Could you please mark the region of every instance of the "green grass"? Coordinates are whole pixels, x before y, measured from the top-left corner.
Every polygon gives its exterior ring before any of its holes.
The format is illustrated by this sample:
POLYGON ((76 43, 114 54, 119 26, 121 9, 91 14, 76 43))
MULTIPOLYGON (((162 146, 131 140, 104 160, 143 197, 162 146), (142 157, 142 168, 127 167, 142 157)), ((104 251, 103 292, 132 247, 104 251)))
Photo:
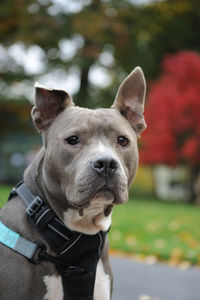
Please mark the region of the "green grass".
POLYGON ((6 185, 0 185, 0 207, 2 207, 6 202, 8 198, 8 196, 10 192, 10 191, 12 188, 12 186, 6 185))
MULTIPOLYGON (((168 260, 177 262, 184 261, 189 261, 194 264, 200 264, 200 207, 187 204, 159 202, 154 200, 136 199, 130 199, 128 203, 114 208, 112 226, 109 233, 110 245, 112 249, 122 251, 126 253, 134 254, 138 253, 146 255, 153 255, 162 260, 168 260)), ((11 186, 0 185, 0 208, 6 202, 11 186)))
POLYGON ((111 248, 134 254, 138 253, 146 255, 153 255, 162 260, 169 260, 172 262, 189 261, 194 264, 200 264, 200 207, 194 206, 188 204, 172 203, 165 203, 152 200, 147 201, 137 199, 133 200, 129 200, 127 204, 114 208, 112 227, 109 235, 111 248))

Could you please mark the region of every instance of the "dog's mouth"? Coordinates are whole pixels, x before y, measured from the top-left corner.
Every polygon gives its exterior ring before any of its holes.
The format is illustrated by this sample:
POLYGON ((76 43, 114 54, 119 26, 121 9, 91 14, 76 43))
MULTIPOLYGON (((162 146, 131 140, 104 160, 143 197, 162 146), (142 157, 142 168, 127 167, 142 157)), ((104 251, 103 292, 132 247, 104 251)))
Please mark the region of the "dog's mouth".
POLYGON ((98 199, 102 199, 102 201, 110 201, 108 202, 114 201, 115 197, 115 196, 112 190, 111 190, 105 186, 101 188, 95 193, 96 194, 92 197, 91 201, 97 201, 98 199))
POLYGON ((91 205, 89 204, 97 203, 101 204, 102 203, 106 204, 111 204, 115 202, 116 202, 116 197, 114 192, 105 185, 104 186, 93 192, 88 198, 76 203, 69 201, 69 204, 73 207, 77 209, 82 209, 86 208, 91 205))

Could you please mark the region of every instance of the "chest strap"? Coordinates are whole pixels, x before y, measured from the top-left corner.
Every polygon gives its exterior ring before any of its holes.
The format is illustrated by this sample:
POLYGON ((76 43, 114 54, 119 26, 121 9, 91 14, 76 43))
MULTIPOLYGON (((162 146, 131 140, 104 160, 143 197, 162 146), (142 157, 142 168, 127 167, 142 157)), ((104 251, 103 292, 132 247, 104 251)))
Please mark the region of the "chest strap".
POLYGON ((97 263, 101 255, 105 239, 107 233, 101 231, 94 235, 88 235, 73 231, 66 227, 66 226, 56 215, 49 205, 41 198, 32 194, 24 182, 21 182, 12 190, 10 198, 17 194, 25 205, 26 209, 26 213, 29 221, 47 242, 52 250, 55 254, 55 256, 48 255, 44 247, 42 247, 39 252, 38 257, 34 262, 38 262, 41 260, 48 260, 55 264, 58 271, 61 274, 64 291, 64 300, 93 300, 94 287, 95 281, 97 263))
POLYGON ((39 246, 39 245, 27 240, 22 237, 17 233, 12 230, 6 226, 0 221, 0 242, 16 252, 24 256, 30 260, 31 260, 34 258, 39 246))

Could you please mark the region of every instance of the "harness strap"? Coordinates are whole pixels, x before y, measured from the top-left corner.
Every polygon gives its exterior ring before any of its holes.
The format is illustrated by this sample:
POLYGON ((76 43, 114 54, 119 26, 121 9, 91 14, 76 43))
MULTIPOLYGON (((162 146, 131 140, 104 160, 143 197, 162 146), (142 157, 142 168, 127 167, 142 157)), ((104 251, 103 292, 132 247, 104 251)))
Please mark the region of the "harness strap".
POLYGON ((30 222, 49 244, 51 248, 56 254, 60 254, 68 241, 71 239, 74 234, 75 233, 65 226, 65 225, 56 215, 49 205, 44 202, 39 196, 34 196, 23 182, 19 183, 14 189, 15 192, 20 198, 26 206, 26 213, 30 222))
POLYGON ((48 243, 50 247, 57 256, 48 255, 44 248, 38 253, 39 260, 48 260, 54 263, 62 277, 64 292, 64 300, 93 300, 94 287, 95 281, 97 263, 101 255, 105 239, 107 232, 100 231, 100 232, 94 235, 88 235, 73 231, 66 227, 64 223, 59 219, 49 205, 43 201, 40 197, 33 195, 24 182, 21 182, 12 190, 10 198, 14 195, 18 195, 25 205, 26 207, 26 213, 30 222, 48 243))
POLYGON ((17 233, 13 231, 6 226, 0 221, 0 242, 13 250, 18 253, 33 261, 35 256, 36 251, 37 252, 39 245, 27 240, 22 237, 17 233))

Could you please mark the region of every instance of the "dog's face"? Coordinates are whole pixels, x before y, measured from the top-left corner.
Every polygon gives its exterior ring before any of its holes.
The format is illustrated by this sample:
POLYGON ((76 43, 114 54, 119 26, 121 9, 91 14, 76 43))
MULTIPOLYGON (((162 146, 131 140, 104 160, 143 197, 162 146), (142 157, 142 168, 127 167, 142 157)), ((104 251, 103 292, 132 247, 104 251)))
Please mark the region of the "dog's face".
POLYGON ((137 139, 135 132, 125 118, 115 109, 97 110, 87 110, 77 107, 70 107, 57 117, 57 121, 53 123, 46 137, 46 142, 47 146, 44 164, 45 168, 45 176, 48 177, 47 183, 51 189, 51 177, 56 178, 59 182, 68 202, 73 206, 78 207, 87 206, 92 199, 97 198, 104 198, 108 200, 112 200, 116 203, 122 203, 128 199, 128 185, 131 182, 136 171, 138 160, 138 155, 136 139, 137 139))
POLYGON ((45 181, 46 187, 52 195, 59 187, 67 203, 72 207, 80 208, 89 206, 91 202, 96 200, 103 201, 114 204, 122 203, 128 200, 128 189, 136 173, 138 162, 137 138, 140 133, 146 126, 143 116, 144 101, 145 93, 145 83, 143 74, 140 68, 136 68, 125 80, 121 85, 112 108, 92 110, 74 106, 71 98, 66 92, 55 90, 50 90, 37 86, 36 89, 36 105, 32 112, 33 119, 37 127, 43 134, 44 145, 46 150, 43 165, 43 177, 45 181))

